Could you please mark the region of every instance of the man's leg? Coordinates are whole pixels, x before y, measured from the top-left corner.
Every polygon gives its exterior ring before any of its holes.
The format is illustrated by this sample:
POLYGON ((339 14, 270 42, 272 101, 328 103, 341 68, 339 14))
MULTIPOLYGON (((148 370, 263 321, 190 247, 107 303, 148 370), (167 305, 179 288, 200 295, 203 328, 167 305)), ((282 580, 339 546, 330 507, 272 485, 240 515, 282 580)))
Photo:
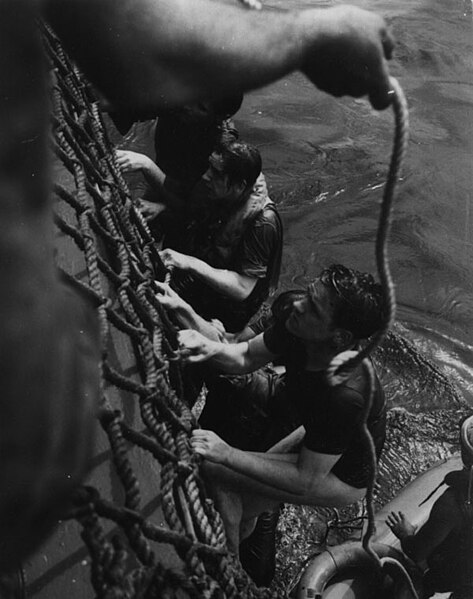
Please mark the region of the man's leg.
MULTIPOLYGON (((223 465, 205 461, 203 470, 205 479, 213 484, 222 486, 241 495, 243 503, 243 519, 256 516, 267 506, 282 502, 300 505, 310 505, 320 507, 342 507, 363 499, 366 492, 366 488, 355 488, 345 483, 331 473, 324 478, 323 482, 313 486, 305 494, 297 494, 271 486, 239 473, 223 465)), ((299 458, 298 454, 281 454, 263 453, 258 456, 264 460, 276 460, 280 462, 287 462, 296 463, 299 458)))
MULTIPOLYGON (((209 391, 204 409, 200 418, 200 423, 202 427, 216 432, 231 445, 242 449, 256 451, 265 451, 296 427, 298 422, 285 399, 285 377, 269 369, 261 369, 248 375, 240 376, 220 376, 208 382, 209 391)), ((240 560, 244 568, 258 586, 268 586, 275 574, 276 531, 280 512, 280 503, 275 503, 272 508, 267 505, 258 518, 250 518, 242 521, 240 532, 240 540, 244 540, 239 549, 240 560)))
POLYGON ((241 541, 250 535, 253 531, 257 522, 257 516, 266 510, 272 510, 280 504, 268 497, 254 497, 250 494, 242 493, 228 485, 218 480, 218 474, 219 466, 207 462, 204 467, 204 476, 211 490, 212 495, 225 527, 228 548, 237 555, 241 541))
POLYGON ((230 551, 238 556, 238 551, 240 540, 240 527, 242 522, 243 512, 243 508, 241 495, 217 483, 212 485, 212 492, 216 507, 220 514, 224 525, 227 539, 227 545, 230 551))

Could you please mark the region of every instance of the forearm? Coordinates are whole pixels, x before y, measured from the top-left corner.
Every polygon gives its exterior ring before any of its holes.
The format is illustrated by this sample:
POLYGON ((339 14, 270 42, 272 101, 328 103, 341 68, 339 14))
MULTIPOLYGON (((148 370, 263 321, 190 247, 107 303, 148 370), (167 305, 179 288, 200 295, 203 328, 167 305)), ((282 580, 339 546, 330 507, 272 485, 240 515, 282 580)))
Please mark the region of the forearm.
POLYGON ((257 367, 252 366, 249 356, 248 347, 248 343, 244 342, 235 344, 218 342, 213 340, 209 342, 211 351, 208 359, 212 365, 223 372, 231 374, 246 374, 256 369, 257 367))
POLYGON ((290 493, 296 495, 305 495, 308 485, 307 474, 298 468, 297 463, 298 454, 283 454, 279 456, 276 454, 269 455, 264 453, 246 452, 232 447, 227 459, 224 464, 228 468, 238 473, 246 476, 258 482, 281 491, 290 493))
POLYGON ((407 535, 400 539, 401 547, 404 553, 409 557, 416 562, 420 562, 425 560, 428 554, 424 552, 418 542, 416 542, 416 535, 414 534, 412 535, 407 535))
POLYGON ((172 311, 182 328, 196 330, 209 339, 218 342, 221 340, 221 336, 215 326, 210 322, 201 317, 189 304, 182 302, 182 305, 172 311))
POLYGON ((451 498, 446 498, 444 493, 436 502, 432 508, 431 512, 427 521, 415 534, 411 531, 400 539, 403 551, 412 559, 417 562, 421 562, 427 559, 435 550, 447 537, 451 532, 455 526, 455 505, 452 506, 451 498))
POLYGON ((265 85, 299 67, 306 39, 299 12, 251 11, 236 4, 226 4, 204 0, 44 0, 46 16, 88 75, 115 105, 133 106, 141 109, 178 103, 183 104, 214 95, 220 96, 265 85))
POLYGON ((267 453, 274 454, 282 454, 287 453, 295 449, 303 440, 305 436, 306 432, 304 426, 300 426, 292 432, 269 449, 267 453))
POLYGON ((190 273, 198 277, 210 286, 217 291, 230 298, 239 301, 244 301, 250 294, 256 284, 257 280, 230 270, 213 268, 208 264, 196 258, 191 261, 188 269, 190 273))
POLYGON ((169 190, 167 186, 165 185, 167 178, 166 174, 160 169, 154 161, 149 158, 146 158, 141 169, 144 177, 151 189, 156 190, 159 196, 159 200, 169 208, 176 211, 182 209, 185 204, 184 199, 169 190))

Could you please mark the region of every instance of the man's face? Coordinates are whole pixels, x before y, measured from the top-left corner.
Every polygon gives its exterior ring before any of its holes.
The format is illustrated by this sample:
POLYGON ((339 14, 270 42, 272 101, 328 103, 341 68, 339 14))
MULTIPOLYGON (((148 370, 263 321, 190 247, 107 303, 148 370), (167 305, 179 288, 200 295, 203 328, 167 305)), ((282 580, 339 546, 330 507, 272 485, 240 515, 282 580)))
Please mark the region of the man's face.
POLYGON ((222 158, 219 154, 213 153, 209 159, 209 167, 202 177, 198 185, 205 190, 205 196, 208 201, 218 201, 225 200, 229 202, 238 199, 241 195, 244 185, 240 185, 230 182, 227 174, 225 173, 222 158))
POLYGON ((327 287, 318 279, 315 284, 315 291, 311 298, 307 293, 301 298, 294 301, 291 313, 286 322, 286 329, 295 336, 306 341, 329 341, 334 335, 333 318, 335 303, 335 297, 333 291, 327 287))

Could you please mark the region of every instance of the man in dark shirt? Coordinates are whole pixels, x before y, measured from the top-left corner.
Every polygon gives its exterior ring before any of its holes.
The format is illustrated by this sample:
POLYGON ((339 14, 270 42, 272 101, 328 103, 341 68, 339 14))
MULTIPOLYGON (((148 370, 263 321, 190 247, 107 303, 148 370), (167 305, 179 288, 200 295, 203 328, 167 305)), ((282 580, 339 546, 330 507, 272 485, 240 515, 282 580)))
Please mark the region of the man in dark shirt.
POLYGON ((418 530, 408 520, 403 512, 391 512, 386 521, 393 532, 400 540, 402 549, 411 559, 420 564, 427 563, 423 581, 424 585, 423 599, 429 598, 437 592, 443 593, 453 591, 449 599, 471 599, 473 595, 473 513, 471 491, 470 487, 473 463, 473 416, 465 420, 461 428, 460 440, 464 467, 461 471, 450 472, 445 478, 444 482, 449 487, 436 501, 425 524, 418 530))
MULTIPOLYGON (((217 503, 225 524, 230 548, 236 552, 241 539, 248 535, 258 514, 282 502, 338 507, 363 499, 368 481, 368 458, 359 427, 363 406, 368 396, 368 381, 361 365, 341 384, 331 387, 326 372, 333 358, 341 352, 355 348, 359 340, 371 336, 383 323, 383 306, 381 289, 371 276, 336 265, 325 270, 308 289, 307 293, 295 300, 289 310, 285 310, 271 327, 248 342, 233 344, 222 344, 205 338, 194 331, 180 331, 181 354, 191 363, 209 360, 222 371, 235 374, 253 371, 280 356, 286 368, 284 397, 297 414, 305 432, 300 450, 289 453, 270 452, 256 453, 234 449, 209 430, 195 430, 192 439, 194 450, 204 457, 207 479, 212 482, 217 503)), ((376 380, 373 403, 368 418, 368 428, 373 436, 378 459, 384 442, 385 430, 385 402, 381 387, 376 380)), ((290 439, 285 439, 280 446, 287 445, 290 439)))

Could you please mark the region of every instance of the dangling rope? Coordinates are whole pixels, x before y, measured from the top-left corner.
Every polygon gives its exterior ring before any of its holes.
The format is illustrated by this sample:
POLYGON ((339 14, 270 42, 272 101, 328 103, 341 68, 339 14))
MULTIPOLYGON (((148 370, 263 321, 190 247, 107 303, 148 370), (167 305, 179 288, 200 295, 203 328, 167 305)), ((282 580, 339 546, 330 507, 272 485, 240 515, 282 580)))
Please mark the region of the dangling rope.
POLYGON ((392 209, 397 185, 408 142, 408 114, 407 103, 403 92, 397 80, 391 76, 390 80, 393 110, 395 118, 395 133, 391 158, 387 179, 382 200, 375 246, 375 252, 378 275, 381 283, 385 313, 382 326, 371 338, 364 348, 358 352, 344 352, 336 356, 329 368, 328 375, 330 384, 335 385, 341 384, 355 368, 379 346, 394 323, 396 304, 394 286, 390 270, 387 247, 387 241, 392 222, 392 209))
MULTIPOLYGON (((121 411, 110 409, 104 400, 100 422, 109 439, 118 476, 124 488, 125 505, 121 507, 110 504, 91 489, 84 489, 76 498, 75 515, 84 527, 83 535, 92 555, 92 580, 98 597, 105 597, 110 590, 123 590, 123 597, 173 596, 174 590, 181 587, 194 597, 224 594, 228 597, 270 597, 269 591, 257 590, 226 552, 223 527, 212 505, 207 501, 197 474, 197 463, 188 446, 188 433, 193 424, 193 416, 179 400, 175 389, 180 373, 171 359, 174 335, 166 315, 154 297, 152 282, 164 269, 145 223, 131 204, 128 192, 116 164, 97 106, 87 86, 64 54, 58 42, 46 31, 49 53, 56 69, 57 82, 54 88, 56 115, 56 152, 73 176, 78 191, 74 194, 57 185, 56 192, 58 198, 77 214, 77 226, 72 226, 59 214, 55 222, 64 235, 69 235, 83 252, 89 273, 90 285, 86 285, 67 274, 68 279, 97 300, 100 319, 103 347, 103 374, 108 383, 136 395, 147 435, 131 429, 124 422, 121 411), (163 511, 169 530, 155 526, 141 517, 138 485, 127 456, 130 442, 151 453, 161 463, 163 511), (144 382, 139 382, 120 372, 112 364, 107 349, 111 325, 128 336, 138 346, 144 382), (157 563, 149 541, 173 544, 184 564, 188 576, 166 569, 157 563), (109 540, 104 534, 100 518, 107 519, 123 527, 128 545, 117 538, 109 540), (99 245, 110 247, 117 263, 114 269, 97 249, 99 245), (104 290, 103 278, 107 279, 117 295, 114 306, 104 290), (130 571, 130 560, 125 559, 130 549, 134 551, 138 565, 130 571)), ((390 205, 402 156, 394 151, 383 203, 384 228, 380 225, 377 243, 377 254, 382 284, 391 290, 386 326, 355 360, 358 365, 380 341, 393 322, 395 303, 385 249, 389 225, 390 205)), ((393 79, 395 111, 402 112, 402 93, 393 79)), ((257 1, 241 0, 251 8, 260 8, 257 1)), ((353 364, 344 363, 336 372, 350 368, 353 364)), ((367 418, 371 404, 367 403, 365 413, 367 418)), ((373 470, 371 490, 377 473, 373 470)), ((370 550, 368 534, 365 546, 370 550)), ((407 141, 404 133, 402 148, 407 141)))
POLYGON ((375 528, 373 495, 375 482, 377 477, 377 463, 374 443, 367 426, 367 422, 373 399, 375 381, 373 365, 367 358, 375 348, 379 346, 394 323, 396 304, 394 286, 391 275, 387 249, 387 243, 392 221, 392 210, 395 193, 408 141, 408 112, 406 99, 397 80, 390 77, 393 110, 395 117, 395 134, 389 170, 382 201, 375 248, 377 268, 382 289, 385 312, 383 325, 373 336, 363 349, 358 352, 350 351, 340 354, 334 358, 327 372, 329 383, 334 386, 343 383, 361 363, 368 377, 369 391, 361 418, 361 431, 369 457, 370 475, 367 487, 366 499, 367 513, 367 528, 362 540, 362 545, 381 571, 389 564, 399 571, 414 599, 419 599, 410 576, 402 564, 393 558, 387 557, 380 559, 372 547, 371 543, 375 528))

